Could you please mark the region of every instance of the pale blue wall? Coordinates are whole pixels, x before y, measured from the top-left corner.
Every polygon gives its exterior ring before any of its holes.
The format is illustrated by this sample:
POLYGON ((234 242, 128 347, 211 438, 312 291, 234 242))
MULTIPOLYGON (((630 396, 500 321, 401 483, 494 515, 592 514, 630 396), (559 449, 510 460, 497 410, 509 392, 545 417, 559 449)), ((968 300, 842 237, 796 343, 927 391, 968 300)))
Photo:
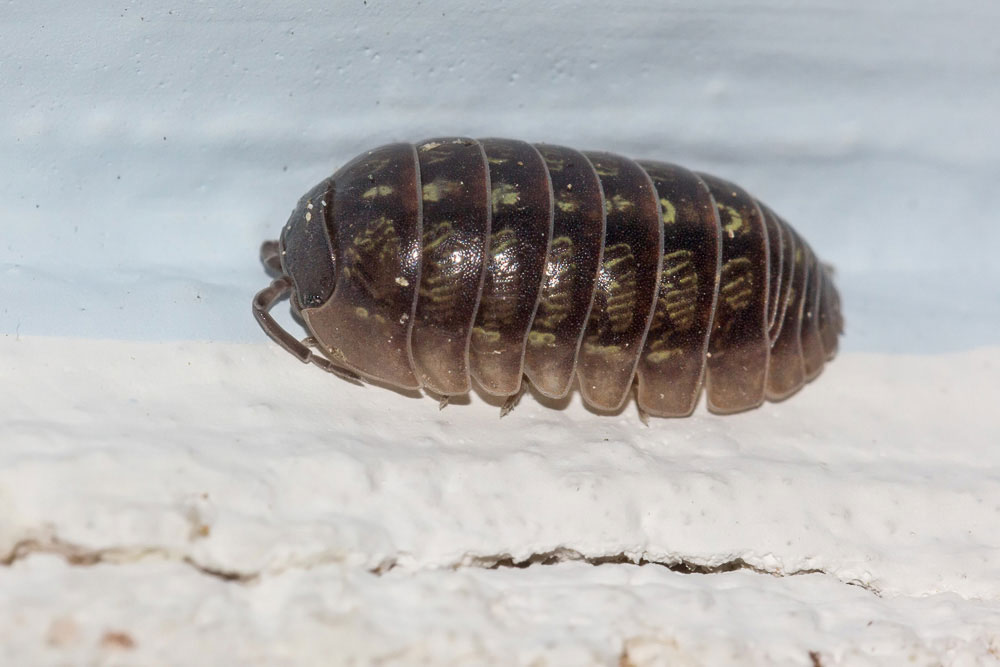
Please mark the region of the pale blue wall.
POLYGON ((5 4, 0 19, 0 333, 108 338, 263 340, 249 314, 249 297, 266 280, 256 261, 258 241, 275 235, 300 193, 354 154, 385 141, 448 134, 512 136, 676 161, 736 180, 784 214, 840 272, 849 325, 846 349, 939 351, 1000 342, 1000 271, 992 265, 1000 242, 1000 220, 992 201, 1000 181, 1000 55, 993 32, 1000 23, 1000 5, 990 1, 880 3, 606 2, 328 2, 160 3, 69 3, 48 0, 5 4))

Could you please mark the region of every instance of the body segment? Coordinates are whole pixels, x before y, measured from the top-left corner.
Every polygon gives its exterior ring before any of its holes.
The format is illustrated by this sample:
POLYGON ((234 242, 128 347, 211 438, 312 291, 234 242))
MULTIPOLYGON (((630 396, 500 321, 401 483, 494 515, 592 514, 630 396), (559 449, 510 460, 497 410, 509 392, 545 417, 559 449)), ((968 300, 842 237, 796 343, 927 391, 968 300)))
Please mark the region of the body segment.
POLYGON ((663 265, 656 307, 637 370, 638 400, 645 410, 655 416, 685 416, 693 411, 701 391, 708 343, 715 311, 721 262, 722 242, 720 220, 714 201, 704 181, 692 172, 678 166, 653 162, 639 162, 652 179, 660 200, 663 229, 663 265))
POLYGON ((411 366, 408 343, 421 264, 414 260, 409 250, 421 239, 416 153, 410 144, 394 144, 371 152, 349 163, 332 178, 334 185, 314 207, 324 204, 329 214, 320 220, 319 214, 307 222, 327 227, 333 255, 338 258, 335 287, 330 297, 320 306, 303 311, 306 322, 314 337, 327 355, 366 376, 406 388, 419 387, 411 366))
POLYGON ((417 149, 421 178, 421 195, 423 226, 420 256, 422 266, 411 338, 412 362, 418 380, 423 387, 443 396, 467 393, 471 388, 468 358, 471 333, 482 290, 491 224, 489 201, 489 176, 485 154, 480 143, 466 139, 437 139, 418 144, 417 149))
POLYGON ((537 145, 549 172, 554 196, 553 229, 538 306, 526 342, 525 375, 540 392, 549 397, 560 398, 569 392, 574 376, 582 336, 590 314, 603 253, 606 222, 604 200, 599 177, 588 159, 577 151, 559 146, 537 145))
POLYGON ((747 192, 732 183, 706 174, 699 174, 706 182, 719 210, 723 241, 722 260, 718 298, 707 358, 706 388, 709 405, 714 411, 725 413, 742 411, 760 405, 764 399, 770 345, 767 333, 769 276, 770 270, 767 231, 759 206, 747 192))
POLYGON ((490 394, 509 395, 517 392, 521 383, 526 336, 535 314, 552 233, 553 204, 551 183, 542 156, 530 144, 509 140, 487 139, 482 141, 489 166, 491 188, 490 203, 492 222, 484 284, 471 339, 470 360, 472 377, 490 394))
POLYGON ((585 401, 598 409, 614 410, 623 403, 631 388, 635 370, 651 320, 661 270, 663 234, 658 197, 649 176, 636 162, 606 153, 586 153, 599 177, 604 194, 606 222, 603 256, 591 311, 585 331, 577 367, 581 391, 585 401))

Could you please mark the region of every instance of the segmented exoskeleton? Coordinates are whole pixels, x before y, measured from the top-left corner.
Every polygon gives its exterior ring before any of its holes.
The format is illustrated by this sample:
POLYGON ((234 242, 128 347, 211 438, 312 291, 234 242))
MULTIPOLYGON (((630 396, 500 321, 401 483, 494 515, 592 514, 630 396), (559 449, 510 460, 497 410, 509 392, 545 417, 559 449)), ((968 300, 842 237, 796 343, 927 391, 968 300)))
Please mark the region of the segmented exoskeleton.
POLYGON ((636 384, 640 409, 654 416, 690 415, 705 384, 709 409, 721 413, 737 412, 789 396, 814 377, 835 354, 842 321, 838 294, 828 270, 788 224, 735 184, 670 164, 502 139, 441 138, 417 144, 391 143, 359 156, 303 196, 277 241, 263 244, 262 257, 281 276, 254 298, 254 313, 268 335, 298 357, 349 378, 365 377, 406 389, 424 388, 443 397, 469 392, 472 378, 489 394, 513 396, 521 390, 524 376, 545 396, 564 397, 577 377, 584 401, 597 409, 616 410, 636 384), (312 336, 302 343, 279 327, 268 313, 275 301, 287 293, 312 336))

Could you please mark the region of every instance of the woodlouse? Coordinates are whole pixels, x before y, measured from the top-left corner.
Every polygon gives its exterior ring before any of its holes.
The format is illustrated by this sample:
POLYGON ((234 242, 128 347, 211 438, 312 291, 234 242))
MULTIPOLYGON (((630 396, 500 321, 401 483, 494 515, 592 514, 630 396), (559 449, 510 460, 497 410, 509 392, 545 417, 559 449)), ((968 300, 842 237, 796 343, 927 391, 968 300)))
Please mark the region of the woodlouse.
POLYGON ((364 377, 406 389, 424 388, 444 397, 469 392, 473 377, 488 394, 517 396, 524 376, 546 397, 563 397, 577 376, 584 401, 599 410, 618 410, 637 383, 639 409, 656 416, 686 416, 694 410, 704 380, 710 410, 720 413, 738 412, 787 397, 817 375, 835 353, 842 326, 839 299, 829 271, 788 224, 735 184, 670 164, 504 139, 439 138, 418 144, 399 143, 383 146, 357 157, 302 197, 278 240, 264 243, 261 258, 281 276, 254 298, 254 314, 266 333, 296 357, 348 378, 364 377), (312 336, 301 342, 280 327, 268 312, 286 293, 312 336))

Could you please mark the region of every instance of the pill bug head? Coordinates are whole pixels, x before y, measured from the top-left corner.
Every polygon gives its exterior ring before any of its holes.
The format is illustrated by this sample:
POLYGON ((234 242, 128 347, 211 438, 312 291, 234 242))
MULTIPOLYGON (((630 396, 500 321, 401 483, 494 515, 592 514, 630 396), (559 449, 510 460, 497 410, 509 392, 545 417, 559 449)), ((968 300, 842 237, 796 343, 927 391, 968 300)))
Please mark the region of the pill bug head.
POLYGON ((301 198, 282 230, 279 241, 280 260, 283 273, 291 278, 294 285, 292 302, 296 310, 318 307, 327 301, 333 292, 336 280, 337 260, 335 252, 335 239, 330 238, 337 233, 331 221, 330 209, 333 181, 329 177, 314 187, 301 198))

